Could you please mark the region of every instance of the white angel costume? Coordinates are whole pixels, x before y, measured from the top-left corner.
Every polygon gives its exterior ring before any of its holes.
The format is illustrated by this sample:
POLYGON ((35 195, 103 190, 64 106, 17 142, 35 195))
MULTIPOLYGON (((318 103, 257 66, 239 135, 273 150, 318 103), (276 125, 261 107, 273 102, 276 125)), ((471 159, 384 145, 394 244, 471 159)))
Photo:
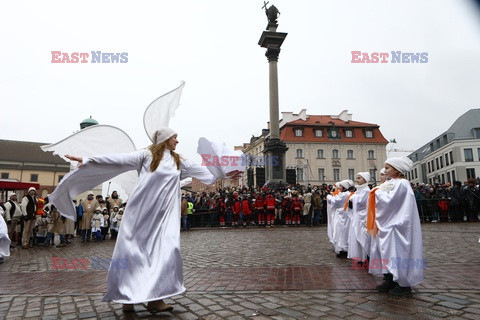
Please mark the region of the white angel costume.
POLYGON ((327 195, 327 203, 331 211, 332 223, 332 233, 334 249, 337 254, 341 251, 347 252, 348 248, 348 231, 350 218, 347 211, 344 211, 344 206, 347 199, 351 192, 346 192, 341 192, 335 196, 327 195))
MULTIPOLYGON (((165 151, 156 171, 151 172, 150 166, 152 155, 149 149, 120 153, 113 151, 109 154, 98 156, 92 156, 92 140, 99 149, 112 144, 102 140, 114 131, 121 135, 122 148, 128 151, 135 148, 133 142, 122 130, 109 126, 98 125, 84 129, 75 135, 76 140, 82 135, 81 143, 67 139, 57 144, 42 147, 44 151, 53 151, 57 154, 75 154, 83 157, 83 166, 67 174, 49 198, 63 215, 76 220, 75 209, 71 199, 82 192, 115 177, 129 196, 122 218, 122 226, 119 231, 108 275, 108 290, 102 301, 113 301, 126 304, 133 304, 159 300, 183 293, 185 289, 183 282, 183 265, 180 253, 180 235, 181 199, 180 180, 189 177, 194 177, 207 184, 211 184, 218 178, 224 178, 231 171, 244 171, 245 166, 240 164, 223 166, 202 166, 182 158, 179 171, 169 150, 165 151), (78 145, 83 146, 79 155, 78 145)), ((176 134, 168 126, 168 122, 178 105, 184 81, 178 88, 153 101, 147 108, 144 115, 144 124, 148 137, 155 143, 161 143, 176 134)), ((214 143, 200 137, 197 152, 215 157, 241 158, 243 153, 239 151, 230 151, 223 143, 214 143)), ((114 145, 118 146, 119 138, 114 145)))
POLYGON ((10 246, 11 242, 8 236, 8 229, 4 219, 0 214, 0 257, 7 256, 11 255, 10 254, 10 246))
POLYGON ((349 235, 348 258, 353 258, 359 260, 365 260, 370 251, 370 235, 367 234, 366 226, 367 210, 367 203, 370 190, 367 183, 361 185, 357 185, 355 194, 350 199, 352 203, 352 218, 350 226, 349 235))
POLYGON ((420 221, 414 194, 409 182, 405 179, 394 178, 381 185, 379 189, 375 192, 375 222, 378 232, 372 239, 372 243, 370 255, 370 265, 369 272, 372 274, 382 274, 389 273, 393 274, 393 281, 398 282, 401 287, 411 287, 423 282, 424 278, 424 269, 426 266, 422 251, 422 238, 420 221), (372 263, 374 260, 378 266, 372 263))

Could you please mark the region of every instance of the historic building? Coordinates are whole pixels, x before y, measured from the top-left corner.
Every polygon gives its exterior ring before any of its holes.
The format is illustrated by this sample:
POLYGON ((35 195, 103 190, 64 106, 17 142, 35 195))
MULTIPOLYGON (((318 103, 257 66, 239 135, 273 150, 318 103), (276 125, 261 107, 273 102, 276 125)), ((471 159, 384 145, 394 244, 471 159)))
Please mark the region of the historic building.
MULTIPOLYGON (((49 152, 42 151, 40 147, 48 143, 29 142, 6 140, 0 140, 0 150, 3 150, 0 154, 0 175, 1 181, 8 182, 17 182, 38 184, 40 189, 36 191, 40 197, 45 197, 47 194, 52 192, 64 175, 70 171, 70 164, 58 156, 56 156, 49 152)), ((8 189, 16 189, 15 185, 10 185, 8 189)), ((19 189, 25 189, 21 184, 17 184, 19 189)))
MULTIPOLYGON (((280 130, 280 139, 285 142, 288 148, 286 155, 287 183, 295 182, 304 185, 331 184, 344 179, 354 179, 357 172, 366 171, 371 172, 371 183, 380 181, 378 173, 386 159, 386 146, 388 142, 382 134, 378 125, 364 122, 352 121, 352 115, 345 110, 338 115, 308 115, 306 109, 302 109, 300 113, 282 112, 282 117, 279 124, 280 130)), ((263 144, 269 136, 269 129, 264 129, 259 137, 252 137, 249 143, 245 143, 243 151, 251 160, 249 164, 250 168, 244 176, 243 184, 261 186, 264 182, 264 170, 262 170, 263 144)), ((263 161, 275 161, 275 159, 263 159, 263 161)))
POLYGON ((425 183, 432 184, 459 181, 464 182, 470 178, 476 178, 480 176, 480 109, 471 109, 462 115, 451 125, 449 129, 430 141, 420 148, 409 155, 410 159, 415 163, 410 173, 406 177, 413 183, 425 183))

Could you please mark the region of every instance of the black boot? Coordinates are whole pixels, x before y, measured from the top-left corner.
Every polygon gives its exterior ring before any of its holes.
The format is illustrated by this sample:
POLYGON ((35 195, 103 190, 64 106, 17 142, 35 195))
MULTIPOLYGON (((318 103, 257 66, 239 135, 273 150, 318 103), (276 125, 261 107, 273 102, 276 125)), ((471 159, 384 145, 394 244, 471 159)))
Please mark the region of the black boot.
POLYGON ((399 285, 397 285, 397 286, 389 291, 389 294, 396 296, 408 296, 412 294, 411 287, 403 287, 399 285))
POLYGON ((376 289, 379 292, 388 292, 394 288, 398 285, 397 283, 393 281, 393 275, 389 273, 385 274, 384 275, 384 279, 383 283, 377 286, 376 289))

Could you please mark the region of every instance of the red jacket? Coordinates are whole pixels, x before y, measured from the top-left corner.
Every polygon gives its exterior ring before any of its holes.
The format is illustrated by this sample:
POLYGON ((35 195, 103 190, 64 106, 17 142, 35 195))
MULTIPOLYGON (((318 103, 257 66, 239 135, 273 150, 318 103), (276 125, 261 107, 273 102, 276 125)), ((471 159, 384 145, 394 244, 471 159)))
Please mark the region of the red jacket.
POLYGON ((243 214, 252 214, 252 209, 251 211, 250 203, 248 199, 243 199, 242 202, 242 210, 243 214))
POLYGON ((265 201, 263 197, 264 196, 259 195, 258 197, 257 195, 255 202, 255 206, 257 210, 264 210, 265 201))
POLYGON ((268 195, 265 200, 265 205, 266 203, 267 210, 271 210, 275 209, 276 204, 276 200, 275 199, 272 195, 268 195))

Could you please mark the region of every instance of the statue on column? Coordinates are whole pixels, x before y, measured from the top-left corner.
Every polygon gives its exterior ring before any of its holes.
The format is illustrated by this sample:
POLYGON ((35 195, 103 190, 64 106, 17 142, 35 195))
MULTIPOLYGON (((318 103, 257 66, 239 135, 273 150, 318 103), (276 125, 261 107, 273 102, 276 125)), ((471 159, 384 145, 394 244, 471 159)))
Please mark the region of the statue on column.
POLYGON ((268 8, 266 7, 268 3, 268 2, 267 1, 264 5, 265 10, 268 20, 269 23, 273 23, 275 24, 277 23, 277 19, 280 13, 277 8, 273 5, 272 5, 268 8))

